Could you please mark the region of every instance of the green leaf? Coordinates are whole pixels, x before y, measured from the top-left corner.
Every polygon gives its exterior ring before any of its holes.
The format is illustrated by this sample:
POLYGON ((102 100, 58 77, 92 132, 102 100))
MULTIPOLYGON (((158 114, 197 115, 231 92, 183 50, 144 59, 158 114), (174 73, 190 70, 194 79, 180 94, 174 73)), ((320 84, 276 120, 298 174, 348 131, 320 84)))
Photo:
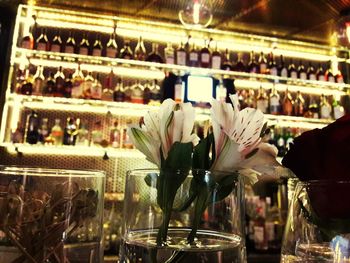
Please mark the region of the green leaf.
POLYGON ((178 170, 190 170, 192 165, 192 156, 193 146, 192 142, 186 143, 175 142, 172 146, 168 153, 168 155, 167 159, 163 161, 161 169, 165 170, 169 170, 173 171, 178 170))
POLYGON ((213 200, 213 204, 215 202, 218 202, 224 199, 231 193, 235 186, 237 182, 238 177, 238 173, 233 174, 235 175, 230 174, 222 178, 217 184, 216 194, 215 195, 211 200, 213 200))
POLYGON ((212 160, 210 157, 210 152, 214 147, 214 137, 212 133, 205 137, 207 138, 201 140, 199 144, 194 148, 193 159, 193 166, 192 164, 193 169, 210 169, 210 168, 212 164, 212 160))

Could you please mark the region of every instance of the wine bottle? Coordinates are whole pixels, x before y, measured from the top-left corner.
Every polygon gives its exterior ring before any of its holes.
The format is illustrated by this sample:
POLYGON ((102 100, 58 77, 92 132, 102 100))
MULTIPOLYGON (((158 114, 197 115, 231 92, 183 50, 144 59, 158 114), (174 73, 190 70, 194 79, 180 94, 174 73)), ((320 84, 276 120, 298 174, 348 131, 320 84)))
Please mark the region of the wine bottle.
POLYGON ((115 148, 119 148, 120 146, 120 140, 121 138, 120 133, 120 129, 119 124, 117 120, 115 120, 113 124, 113 126, 110 131, 110 142, 111 147, 115 148))
POLYGON ((121 49, 120 54, 120 58, 125 59, 133 59, 133 53, 130 46, 130 42, 129 40, 125 40, 124 47, 121 49))
POLYGON ((55 82, 56 87, 54 96, 64 96, 65 91, 65 76, 62 70, 62 66, 60 66, 57 72, 54 76, 55 82))
POLYGON ((103 47, 102 45, 101 38, 100 34, 97 34, 95 42, 93 46, 93 48, 92 55, 97 57, 101 57, 102 55, 102 51, 103 47))
POLYGON ((26 143, 32 144, 36 144, 39 140, 39 118, 37 112, 36 113, 33 109, 29 115, 28 115, 26 123, 26 130, 25 139, 26 143))
POLYGON ((326 81, 325 74, 322 66, 319 62, 319 66, 316 73, 316 77, 318 81, 326 81))
POLYGON ((146 51, 142 37, 140 36, 134 52, 135 58, 137 60, 144 61, 146 58, 146 51))
POLYGON ((234 71, 243 72, 247 71, 246 70, 246 67, 242 58, 242 54, 240 53, 238 53, 237 56, 237 61, 235 65, 234 66, 234 71))
POLYGON ((279 74, 278 74, 279 76, 284 78, 288 78, 288 70, 285 64, 284 58, 283 55, 280 55, 280 62, 278 70, 279 74))
POLYGON ((58 29, 56 29, 56 32, 54 37, 52 41, 51 48, 51 52, 61 52, 62 42, 62 40, 60 34, 60 30, 58 29))
POLYGON ((80 64, 74 73, 73 72, 72 79, 72 84, 71 97, 74 98, 83 98, 83 89, 82 84, 84 80, 84 76, 80 68, 80 64))
POLYGON ((91 99, 100 100, 101 100, 102 96, 102 86, 100 80, 100 76, 98 72, 94 80, 92 85, 91 86, 91 99))
POLYGON ((296 69, 292 59, 291 58, 290 63, 288 69, 288 74, 289 78, 293 79, 297 79, 298 77, 298 73, 296 69))
POLYGON ((33 89, 33 78, 31 74, 30 73, 29 69, 26 69, 25 74, 25 79, 21 86, 20 93, 24 95, 32 95, 33 89))
POLYGON ((114 101, 119 102, 123 102, 125 98, 123 83, 122 79, 119 78, 115 87, 113 94, 114 101))
POLYGON ((106 56, 110 58, 117 58, 118 48, 116 40, 116 25, 115 25, 112 33, 111 33, 109 41, 107 42, 106 49, 106 56))
POLYGON ((104 87, 102 91, 101 99, 105 101, 113 101, 113 91, 115 80, 115 76, 112 68, 111 70, 107 77, 105 78, 104 83, 104 87))
POLYGON ((135 84, 131 87, 132 92, 131 97, 131 101, 132 103, 143 104, 143 97, 144 87, 140 84, 141 83, 137 80, 135 84))
POLYGON ((72 79, 73 77, 71 73, 70 73, 68 77, 68 78, 65 79, 64 87, 64 91, 63 96, 67 98, 70 98, 71 96, 73 85, 72 79))
POLYGON ((286 115, 291 116, 293 112, 293 99, 291 94, 290 93, 288 89, 286 89, 286 90, 282 105, 283 113, 283 115, 286 115))
POLYGON ((67 124, 64 130, 63 143, 65 145, 74 145, 76 144, 77 132, 77 127, 74 118, 68 117, 67 120, 67 124))
POLYGON ((181 43, 177 50, 176 51, 176 64, 179 65, 184 65, 185 67, 186 63, 186 59, 187 57, 185 49, 182 42, 181 43))
POLYGON ((54 141, 54 145, 59 146, 57 145, 62 145, 63 139, 63 130, 60 124, 61 119, 55 119, 55 123, 51 130, 51 137, 52 137, 54 141))
POLYGON ((267 61, 263 52, 261 52, 259 58, 258 62, 259 66, 259 73, 262 74, 266 74, 267 72, 267 61))
POLYGON ((314 80, 312 81, 316 80, 316 75, 315 70, 311 62, 309 62, 309 65, 307 71, 307 78, 310 80, 314 80))
POLYGON ((274 54, 271 52, 269 55, 269 61, 268 68, 269 74, 273 76, 277 76, 278 74, 277 64, 276 63, 274 58, 274 54))
POLYGON ((189 53, 189 59, 188 66, 194 67, 198 67, 199 63, 199 56, 198 51, 196 47, 195 43, 193 43, 192 47, 189 53))
POLYGON ((41 27, 41 33, 39 37, 36 42, 36 49, 40 51, 48 51, 49 49, 49 43, 46 32, 46 28, 41 27))
POLYGON ((74 36, 71 30, 69 32, 69 36, 66 41, 65 46, 64 52, 70 54, 76 53, 75 52, 76 43, 74 37, 74 36))
POLYGON ((144 86, 143 93, 143 104, 147 104, 146 105, 150 103, 152 94, 151 92, 152 86, 150 83, 151 82, 147 82, 144 86))
MULTIPOLYGON (((221 68, 221 64, 222 60, 221 54, 218 50, 217 43, 216 41, 216 45, 215 49, 212 54, 212 58, 211 62, 212 60, 211 67, 214 69, 219 69, 221 68)), ((225 51, 228 52, 228 50, 225 51)))
POLYGON ((21 48, 30 49, 34 49, 34 37, 36 29, 37 24, 36 23, 36 16, 33 16, 33 24, 29 27, 29 31, 28 34, 23 37, 20 44, 21 48))
POLYGON ((323 119, 330 119, 331 117, 332 110, 331 106, 326 97, 323 93, 321 96, 320 105, 320 117, 323 119))
POLYGON ((155 79, 153 82, 153 84, 151 90, 151 96, 150 103, 151 105, 155 105, 159 106, 161 101, 161 89, 159 85, 158 86, 158 81, 155 79))
POLYGON ((300 91, 297 91, 296 99, 295 100, 293 105, 294 111, 294 115, 297 116, 304 116, 305 106, 305 101, 300 91))
POLYGON ((333 109, 333 115, 334 119, 338 119, 342 117, 342 115, 343 117, 345 113, 344 111, 344 107, 340 104, 339 99, 340 101, 340 97, 338 96, 333 96, 333 101, 332 105, 333 109))
POLYGON ((54 95, 56 91, 56 85, 55 81, 54 74, 53 72, 49 72, 48 76, 49 76, 46 81, 43 91, 43 95, 46 96, 54 96, 54 95))
POLYGON ((89 133, 87 124, 83 121, 79 119, 78 118, 76 124, 78 128, 77 131, 76 143, 75 145, 85 146, 89 146, 89 133))
POLYGON ((335 77, 336 81, 336 83, 344 83, 344 79, 341 71, 340 70, 339 68, 338 71, 335 77))
POLYGON ((268 109, 268 99, 266 93, 262 87, 261 85, 256 99, 256 101, 257 109, 263 112, 263 113, 267 113, 268 109))
POLYGON ((42 66, 38 66, 35 75, 33 77, 34 81, 33 82, 33 95, 42 95, 44 85, 45 81, 45 78, 43 74, 43 68, 42 66))
POLYGON ((269 97, 269 102, 270 108, 269 106, 270 112, 270 114, 277 115, 281 114, 280 113, 281 107, 280 97, 275 87, 275 85, 273 85, 273 87, 269 97))
POLYGON ((146 60, 146 61, 158 63, 164 63, 164 60, 163 59, 158 52, 158 45, 157 43, 153 43, 152 46, 152 52, 148 54, 148 56, 146 60))
POLYGON ((233 68, 230 58, 230 54, 228 49, 226 49, 224 59, 222 63, 221 68, 222 70, 231 71, 233 70, 233 68))
POLYGON ((84 99, 89 99, 91 98, 91 94, 92 88, 94 81, 94 79, 92 75, 92 72, 88 72, 88 73, 85 78, 82 84, 82 89, 83 95, 82 95, 84 99))
POLYGON ((304 65, 303 65, 301 60, 299 61, 298 72, 298 78, 302 80, 306 80, 307 78, 307 74, 305 70, 304 65))
POLYGON ((178 75, 174 88, 174 101, 178 103, 183 102, 184 98, 184 90, 183 83, 182 79, 180 75, 178 75))
POLYGON ((210 65, 210 56, 211 58, 210 45, 211 40, 212 39, 208 40, 208 45, 206 40, 204 41, 204 45, 202 49, 200 51, 200 66, 203 68, 208 68, 210 65))
POLYGON ((48 118, 42 118, 41 124, 39 130, 39 141, 43 144, 45 143, 46 139, 49 135, 50 134, 48 126, 48 118))
POLYGON ((259 65, 257 64, 255 59, 255 55, 254 51, 251 51, 249 64, 248 65, 248 72, 251 73, 259 73, 260 69, 259 70, 259 65))
POLYGON ((164 52, 165 62, 168 64, 175 64, 175 57, 174 50, 171 43, 172 42, 168 42, 166 48, 165 47, 164 52))
POLYGON ((89 41, 87 37, 87 35, 84 31, 83 36, 83 37, 80 43, 79 48, 79 54, 82 55, 89 55, 89 50, 90 46, 89 41))
POLYGON ((220 79, 219 83, 216 88, 216 99, 221 102, 226 102, 227 96, 227 90, 223 83, 222 79, 220 79))
POLYGON ((335 83, 335 77, 333 73, 331 60, 328 64, 329 64, 328 67, 328 68, 325 75, 326 77, 326 81, 333 83, 335 83))

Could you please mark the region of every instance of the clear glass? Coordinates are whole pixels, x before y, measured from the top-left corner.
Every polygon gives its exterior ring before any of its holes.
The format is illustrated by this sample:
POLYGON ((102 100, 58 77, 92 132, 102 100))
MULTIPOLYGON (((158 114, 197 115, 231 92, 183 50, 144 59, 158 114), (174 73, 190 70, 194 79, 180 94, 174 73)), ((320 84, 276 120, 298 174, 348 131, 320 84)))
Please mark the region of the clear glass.
POLYGON ((95 171, 66 170, 20 167, 12 167, 0 166, 0 263, 64 263, 68 262, 75 263, 103 263, 102 237, 103 203, 105 179, 105 172, 95 171))
MULTIPOLYGON (((227 262, 246 262, 246 253, 244 231, 244 186, 240 177, 235 174, 221 173, 213 173, 209 171, 199 170, 191 171, 177 190, 172 210, 166 244, 158 245, 157 236, 163 218, 161 209, 157 202, 156 179, 150 187, 146 182, 145 178, 151 175, 155 178, 159 178, 160 170, 135 170, 128 172, 126 181, 122 241, 120 252, 120 262, 139 262, 166 263, 208 262, 212 263, 227 262), (233 177, 232 184, 227 188, 214 191, 208 200, 209 205, 201 215, 199 227, 193 243, 189 244, 188 239, 194 220, 195 200, 185 210, 179 211, 190 198, 191 192, 191 184, 197 174, 205 174, 203 184, 210 181, 218 182, 225 177, 233 177), (224 198, 216 202, 210 202, 224 193, 224 198)), ((177 176, 175 172, 169 176, 177 176)))
POLYGON ((296 263, 306 262, 311 263, 334 262, 340 263, 350 262, 350 205, 349 201, 350 195, 350 181, 312 181, 308 182, 299 182, 296 187, 290 205, 288 218, 284 234, 281 253, 281 263, 296 263))

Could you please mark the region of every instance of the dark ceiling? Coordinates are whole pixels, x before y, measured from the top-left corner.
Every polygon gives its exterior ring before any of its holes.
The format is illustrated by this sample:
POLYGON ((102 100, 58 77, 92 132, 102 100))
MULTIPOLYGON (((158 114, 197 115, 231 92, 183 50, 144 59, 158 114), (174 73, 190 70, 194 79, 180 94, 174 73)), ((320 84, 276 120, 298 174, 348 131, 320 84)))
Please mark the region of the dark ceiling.
MULTIPOLYGON (((213 28, 275 36, 283 38, 313 41, 321 43, 328 43, 336 23, 340 16, 340 11, 350 8, 350 0, 201 0, 211 7, 214 16, 213 23, 209 26, 213 28)), ((70 8, 81 10, 83 8, 90 11, 101 11, 105 13, 111 14, 137 17, 147 19, 166 21, 179 23, 178 16, 178 11, 186 7, 187 4, 194 0, 78 0, 36 0, 38 4, 54 6, 66 6, 70 8)))

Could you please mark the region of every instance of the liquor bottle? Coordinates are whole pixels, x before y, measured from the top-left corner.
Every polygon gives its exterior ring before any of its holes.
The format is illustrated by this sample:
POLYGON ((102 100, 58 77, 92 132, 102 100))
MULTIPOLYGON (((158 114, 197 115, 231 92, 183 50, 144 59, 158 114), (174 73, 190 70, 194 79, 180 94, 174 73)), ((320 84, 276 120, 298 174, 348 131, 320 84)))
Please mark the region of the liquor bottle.
POLYGON ((319 62, 319 66, 316 73, 316 77, 318 81, 326 81, 324 70, 321 64, 319 62))
POLYGON ((81 85, 82 85, 82 89, 83 95, 82 95, 84 99, 90 99, 91 97, 91 92, 94 81, 94 79, 92 75, 92 72, 88 72, 88 73, 85 78, 81 85))
POLYGON ((178 75, 174 88, 174 101, 178 103, 183 102, 184 98, 184 87, 182 79, 180 75, 178 75))
POLYGON ((259 66, 256 62, 255 58, 255 54, 254 51, 251 51, 249 65, 248 63, 248 68, 247 68, 249 73, 259 73, 260 69, 259 71, 259 66))
POLYGON ((58 29, 56 29, 56 33, 52 41, 51 48, 50 47, 51 52, 61 52, 62 42, 62 40, 60 34, 60 30, 58 29))
POLYGON ((130 42, 129 40, 125 40, 124 47, 121 49, 120 54, 120 58, 125 59, 133 59, 133 54, 130 46, 130 42))
POLYGON ((48 118, 43 118, 41 122, 41 124, 39 130, 39 141, 43 144, 44 144, 46 139, 50 134, 48 126, 48 118))
POLYGON ((286 115, 291 116, 293 112, 293 101, 292 96, 288 89, 286 89, 285 95, 283 100, 282 107, 283 115, 286 115))
POLYGON ((165 62, 168 64, 175 64, 175 57, 174 50, 171 43, 172 42, 168 42, 166 48, 165 47, 164 52, 165 62))
POLYGON ((122 79, 119 78, 116 85, 113 93, 113 97, 114 101, 119 102, 123 102, 125 98, 123 97, 125 97, 123 84, 122 79))
POLYGON ((225 54, 224 60, 223 61, 221 67, 222 70, 232 71, 233 69, 233 68, 230 58, 230 54, 228 50, 229 49, 226 49, 225 54))
MULTIPOLYGON (((215 69, 219 69, 221 68, 221 64, 222 60, 221 54, 218 50, 217 46, 217 42, 216 41, 216 45, 215 49, 212 54, 211 65, 212 68, 215 69)), ((228 52, 227 48, 226 51, 227 52, 228 52)))
POLYGON ((266 74, 267 72, 267 61, 265 57, 263 52, 261 52, 259 58, 258 62, 259 66, 259 73, 262 74, 266 74))
POLYGON ((285 67, 285 63, 283 55, 280 55, 280 63, 278 71, 279 72, 279 76, 285 78, 289 77, 288 76, 288 70, 286 66, 285 67))
POLYGON ((124 102, 131 102, 132 91, 130 82, 131 81, 127 82, 127 84, 124 88, 124 102))
POLYGON ((344 111, 344 107, 340 104, 339 99, 340 101, 340 98, 336 96, 333 96, 333 101, 332 105, 333 111, 333 115, 334 119, 338 119, 342 117, 342 115, 343 117, 345 113, 344 111))
POLYGON ((306 117, 308 117, 318 119, 320 116, 320 109, 318 104, 313 96, 311 96, 310 101, 308 108, 308 114, 307 112, 306 117))
POLYGON ((263 113, 267 113, 268 109, 268 99, 266 93, 262 87, 261 85, 256 99, 256 101, 257 109, 262 111, 263 113))
POLYGON ((134 52, 135 58, 137 60, 144 61, 146 58, 146 51, 142 37, 140 36, 134 52))
POLYGON ((288 74, 289 78, 293 79, 297 79, 298 77, 298 73, 296 69, 292 59, 291 58, 290 63, 288 69, 288 74))
POLYGON ((310 81, 311 80, 315 81, 316 79, 316 73, 314 68, 311 62, 309 62, 309 65, 307 71, 307 77, 310 81))
POLYGON ((34 49, 34 37, 36 29, 36 16, 33 16, 33 20, 34 20, 33 24, 29 27, 29 30, 28 34, 23 37, 20 44, 21 48, 30 49, 34 49))
POLYGON ((302 80, 306 80, 307 78, 307 74, 305 70, 304 65, 303 65, 301 60, 299 61, 298 72, 298 78, 302 80))
POLYGON ((278 128, 276 134, 276 146, 278 150, 278 157, 283 157, 285 154, 286 147, 285 146, 285 138, 283 132, 281 128, 278 128))
POLYGON ((120 146, 120 138, 121 140, 120 133, 120 129, 119 124, 117 120, 115 120, 113 124, 113 126, 110 130, 110 139, 109 144, 110 142, 111 147, 115 148, 119 148, 120 146))
POLYGON ((75 53, 76 43, 74 37, 74 36, 71 30, 69 32, 69 36, 66 41, 65 46, 64 52, 69 54, 73 54, 75 53))
POLYGON ((325 74, 326 77, 326 81, 333 83, 335 83, 335 77, 333 73, 331 62, 329 62, 329 65, 327 70, 325 74))
POLYGON ((55 85, 56 87, 54 96, 64 96, 65 90, 65 76, 62 70, 62 66, 60 66, 58 70, 54 76, 55 81, 55 85))
POLYGON ((34 81, 33 82, 33 90, 32 95, 42 95, 44 85, 45 81, 45 78, 43 74, 43 70, 44 70, 42 66, 38 66, 35 74, 33 77, 34 81))
POLYGON ((153 82, 153 84, 151 90, 151 94, 150 105, 158 105, 159 107, 161 100, 161 90, 159 84, 158 86, 158 81, 155 79, 153 82))
POLYGON ((114 73, 112 68, 111 71, 105 79, 104 83, 104 87, 102 91, 101 99, 105 101, 113 101, 113 91, 115 80, 115 78, 114 73))
POLYGON ((82 55, 89 55, 89 50, 90 46, 89 41, 85 32, 83 33, 83 37, 80 43, 79 48, 79 54, 82 55))
POLYGON ((294 115, 297 116, 304 116, 305 106, 305 101, 300 91, 297 91, 296 99, 295 100, 293 105, 294 111, 294 115))
POLYGON ((70 98, 71 96, 73 85, 72 79, 73 77, 71 73, 70 73, 68 77, 68 78, 65 79, 64 87, 64 91, 63 96, 66 98, 70 98))
POLYGON ((89 146, 89 133, 88 129, 87 124, 79 119, 77 119, 77 126, 79 127, 77 131, 76 145, 83 146, 89 146))
POLYGON ((158 63, 164 63, 164 60, 163 59, 158 52, 158 45, 157 43, 153 43, 152 46, 152 52, 148 54, 148 56, 146 60, 146 61, 158 63))
POLYGON ((28 114, 26 125, 26 134, 25 139, 26 143, 32 144, 36 144, 39 140, 39 118, 37 113, 33 110, 32 111, 29 115, 28 114))
POLYGON ((102 86, 100 80, 100 76, 98 72, 96 76, 96 77, 93 82, 91 86, 91 99, 100 100, 101 100, 102 96, 102 86))
POLYGON ((23 143, 24 141, 24 130, 20 122, 18 122, 17 125, 16 130, 11 132, 11 142, 14 143, 23 143))
POLYGON ((269 55, 269 61, 268 68, 269 74, 273 76, 277 76, 278 74, 277 64, 276 63, 274 58, 274 54, 271 52, 269 55))
POLYGON ((192 47, 189 53, 189 57, 188 66, 194 67, 198 67, 199 65, 199 54, 197 49, 195 43, 193 43, 192 47))
POLYGON ((127 149, 133 149, 133 147, 134 147, 130 137, 129 136, 127 132, 128 126, 130 126, 132 123, 131 119, 127 119, 125 124, 123 125, 122 132, 122 148, 127 149))
POLYGON ((84 81, 84 76, 80 68, 80 64, 74 73, 73 72, 72 79, 72 85, 71 94, 71 98, 83 98, 83 89, 82 84, 84 81))
POLYGON ((102 55, 102 51, 103 47, 102 45, 101 38, 100 34, 97 34, 96 39, 93 46, 92 56, 101 57, 102 55))
POLYGON ((211 40, 208 40, 208 45, 206 39, 204 42, 204 46, 203 47, 200 51, 200 66, 203 68, 208 68, 210 65, 210 58, 211 54, 210 49, 210 44, 211 40))
POLYGON ((132 103, 143 104, 143 95, 144 87, 140 84, 141 83, 137 80, 135 84, 131 87, 132 92, 131 97, 131 101, 132 103))
POLYGON ((77 127, 74 118, 68 117, 67 120, 67 124, 64 130, 63 140, 63 144, 66 145, 75 145, 77 136, 77 127))
POLYGON ((253 89, 249 89, 246 95, 245 101, 246 105, 246 107, 255 108, 256 108, 256 106, 255 93, 253 89))
POLYGON ((54 145, 62 145, 63 141, 63 131, 60 125, 60 119, 55 119, 55 124, 51 129, 51 137, 53 137, 54 141, 54 145))
POLYGON ((343 84, 344 83, 344 79, 341 71, 338 69, 338 71, 335 77, 336 83, 340 83, 343 84))
POLYGON ((331 117, 332 109, 330 104, 327 99, 327 97, 323 94, 321 95, 320 106, 320 117, 323 119, 330 119, 331 117))
POLYGON ((43 96, 54 96, 54 95, 56 91, 56 85, 55 81, 54 74, 53 72, 49 72, 49 76, 46 81, 45 85, 43 89, 43 96))
POLYGON ((112 33, 111 33, 109 41, 107 42, 106 49, 106 56, 110 58, 117 58, 118 48, 116 40, 116 25, 115 25, 112 33))
POLYGON ((266 207, 265 202, 261 199, 257 208, 257 217, 254 221, 254 245, 256 250, 261 251, 266 251, 268 248, 267 237, 265 227, 266 207))
POLYGON ((216 88, 216 99, 221 102, 226 102, 227 96, 227 90, 223 83, 222 79, 220 79, 220 81, 216 88))
POLYGON ((233 68, 235 72, 236 71, 241 72, 245 72, 246 70, 246 68, 242 58, 242 54, 240 53, 238 53, 237 56, 237 61, 233 68))
POLYGON ((101 143, 103 140, 102 124, 101 121, 96 121, 98 122, 95 122, 93 129, 91 133, 91 146, 101 146, 101 143))
POLYGON ((40 51, 48 51, 49 49, 49 43, 46 32, 46 28, 41 27, 41 33, 39 37, 36 42, 36 49, 40 51))
POLYGON ((275 85, 274 84, 271 93, 269 97, 270 103, 269 102, 270 108, 270 114, 276 115, 280 114, 280 113, 281 108, 280 97, 275 87, 275 85))
POLYGON ((30 73, 29 69, 26 69, 25 72, 25 80, 23 81, 20 89, 20 93, 24 95, 32 95, 33 89, 33 78, 31 74, 30 73))
POLYGON ((179 65, 184 65, 185 67, 186 63, 186 59, 187 57, 185 49, 182 42, 181 43, 177 50, 176 51, 176 64, 179 65))
POLYGON ((146 105, 150 103, 152 94, 151 93, 152 85, 148 82, 144 85, 143 94, 143 104, 147 104, 146 105))

